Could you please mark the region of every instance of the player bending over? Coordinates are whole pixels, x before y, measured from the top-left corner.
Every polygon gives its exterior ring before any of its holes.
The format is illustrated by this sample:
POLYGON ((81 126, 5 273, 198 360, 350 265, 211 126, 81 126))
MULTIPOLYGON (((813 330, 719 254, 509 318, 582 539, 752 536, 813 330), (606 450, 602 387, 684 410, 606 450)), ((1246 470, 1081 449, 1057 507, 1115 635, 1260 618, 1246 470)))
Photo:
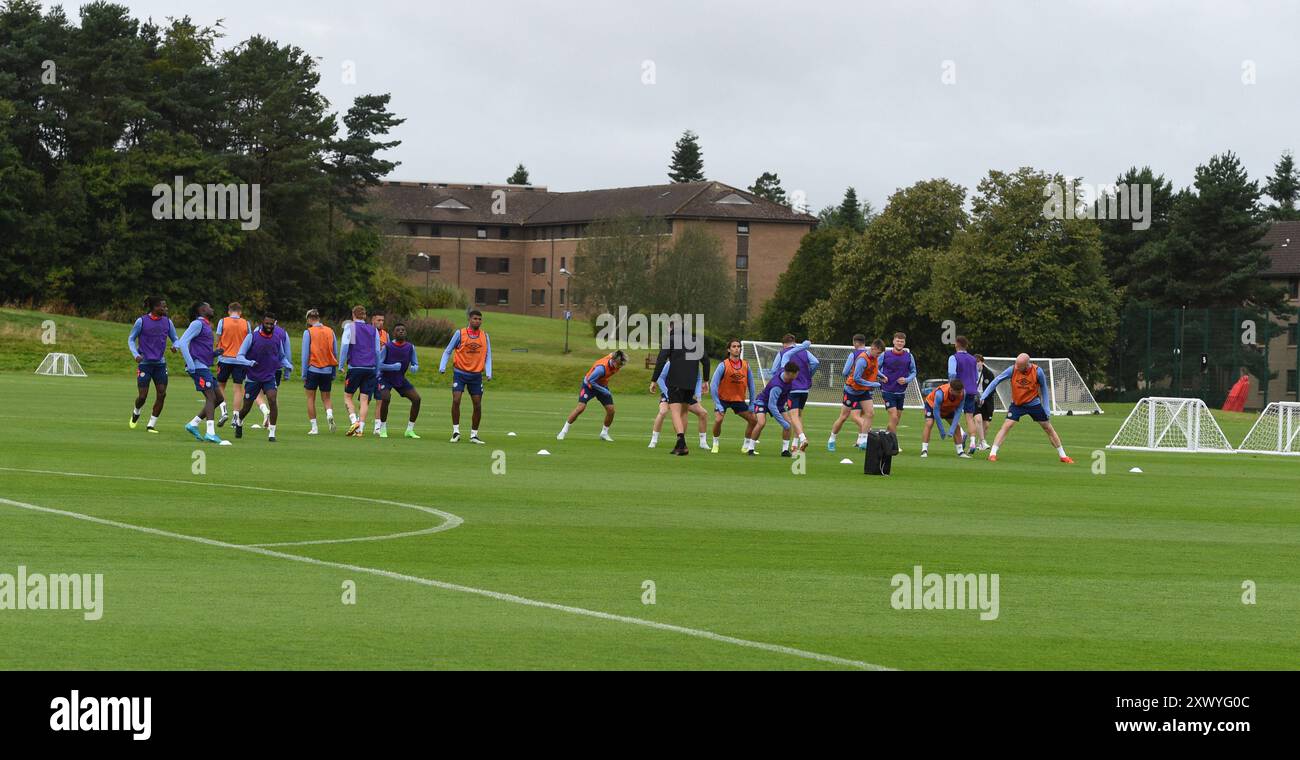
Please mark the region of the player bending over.
POLYGON ((468 326, 455 332, 443 353, 439 369, 440 374, 444 373, 449 359, 453 361, 452 405, 451 410, 452 432, 451 442, 455 443, 460 441, 460 404, 464 391, 469 391, 473 406, 470 443, 484 444, 478 436, 482 410, 483 381, 492 379, 492 354, 490 340, 486 332, 481 330, 483 318, 481 311, 474 309, 469 312, 468 326))
POLYGON ((615 418, 615 407, 612 394, 608 387, 608 381, 627 363, 627 356, 623 351, 617 350, 596 361, 584 376, 579 392, 578 403, 571 412, 561 430, 556 436, 557 440, 564 440, 572 424, 585 410, 589 401, 594 398, 602 404, 605 412, 603 426, 598 438, 606 441, 613 442, 609 429, 615 418))
POLYGON ((205 302, 196 304, 191 309, 192 320, 176 345, 184 359, 187 372, 205 401, 201 410, 184 428, 198 440, 221 444, 226 443, 215 434, 215 411, 219 403, 224 405, 224 396, 211 371, 211 366, 215 358, 214 335, 211 320, 214 315, 212 307, 205 302), (206 434, 199 433, 199 423, 206 420, 206 434))
POLYGON ((741 451, 745 454, 752 446, 752 438, 757 419, 751 409, 754 399, 754 384, 752 371, 745 359, 741 358, 742 344, 740 340, 732 338, 728 343, 728 356, 717 366, 710 383, 710 390, 714 401, 715 415, 711 453, 719 453, 721 428, 728 409, 746 421, 746 431, 741 451))
POLYGON ((381 373, 378 382, 380 405, 377 434, 380 438, 387 438, 387 422, 391 393, 394 389, 403 397, 410 401, 410 413, 404 437, 414 439, 421 437, 414 432, 421 405, 421 397, 405 375, 407 371, 418 372, 418 358, 413 344, 407 341, 407 327, 399 321, 394 327, 391 341, 382 346, 380 362, 381 373))
POLYGON ((803 424, 802 411, 806 405, 814 374, 819 366, 819 360, 808 349, 811 341, 805 341, 801 346, 795 343, 795 336, 787 333, 782 340, 783 347, 772 367, 773 376, 790 361, 794 361, 799 368, 798 374, 790 390, 788 415, 791 425, 783 431, 783 446, 804 450, 808 446, 803 424))
POLYGON ((1006 419, 997 434, 990 451, 989 461, 995 462, 1004 439, 1020 418, 1026 414, 1039 423, 1057 452, 1061 462, 1069 464, 1075 463, 1066 453, 1059 436, 1050 422, 1051 412, 1048 400, 1041 392, 1048 385, 1042 369, 1031 362, 1028 354, 1022 353, 1017 356, 1015 364, 997 375, 981 396, 981 400, 988 399, 1002 381, 1010 380, 1012 388, 1012 402, 1008 410, 1006 419))
POLYGON ((278 386, 275 378, 282 370, 287 377, 292 370, 291 362, 286 352, 285 342, 276 335, 276 320, 272 314, 266 313, 258 330, 246 337, 236 357, 237 361, 247 367, 243 408, 235 414, 233 421, 237 438, 243 438, 243 418, 251 411, 256 399, 263 394, 269 407, 267 420, 268 442, 275 442, 278 417, 278 386))
MULTIPOLYGON (((791 423, 782 413, 782 409, 788 406, 791 388, 798 374, 800 367, 796 362, 791 361, 784 366, 779 373, 774 374, 755 400, 754 409, 757 418, 748 455, 753 456, 757 455, 756 446, 769 416, 775 419, 782 427, 784 431, 790 431, 791 423)), ((789 445, 789 440, 783 439, 782 457, 792 457, 789 445)))
POLYGON ((168 375, 165 354, 168 339, 172 342, 172 352, 178 351, 175 344, 178 339, 174 326, 168 315, 168 307, 164 298, 150 297, 145 300, 146 313, 136 320, 128 336, 128 347, 137 364, 137 394, 129 424, 130 429, 136 428, 143 406, 147 399, 150 382, 155 386, 155 400, 146 430, 151 433, 157 433, 156 425, 164 406, 168 382, 168 375))
POLYGON ((962 380, 957 378, 934 389, 925 399, 925 421, 923 430, 921 458, 928 458, 928 446, 932 428, 937 422, 941 439, 946 439, 950 432, 953 436, 957 455, 961 458, 971 458, 963 448, 963 441, 959 418, 965 403, 966 394, 962 380), (945 428, 945 420, 949 421, 949 426, 945 428))

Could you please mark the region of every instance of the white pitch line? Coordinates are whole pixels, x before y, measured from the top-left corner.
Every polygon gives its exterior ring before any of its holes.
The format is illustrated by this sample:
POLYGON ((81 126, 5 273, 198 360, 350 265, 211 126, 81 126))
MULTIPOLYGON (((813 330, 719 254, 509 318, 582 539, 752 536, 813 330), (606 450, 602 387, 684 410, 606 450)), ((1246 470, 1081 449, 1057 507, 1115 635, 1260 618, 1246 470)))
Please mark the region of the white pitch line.
POLYGON ((382 535, 335 539, 323 539, 292 542, 275 542, 248 544, 257 547, 283 547, 380 541, 431 534, 450 530, 464 523, 462 518, 452 513, 429 507, 389 500, 338 494, 310 492, 238 484, 131 476, 124 476, 18 468, 0 467, 0 471, 5 471, 73 477, 99 478, 229 488, 257 491, 368 502, 411 509, 440 517, 444 522, 430 528, 382 535))
MULTIPOLYGON (((855 669, 880 671, 893 670, 888 667, 771 643, 754 641, 698 629, 531 599, 525 597, 384 570, 286 553, 258 546, 236 544, 116 521, 79 513, 0 498, 0 503, 36 512, 58 515, 97 524, 195 543, 308 564, 360 573, 488 598, 500 601, 608 621, 640 626, 748 648, 792 656, 855 669)), ((56 475, 95 476, 82 473, 67 473, 1 468, 6 471, 37 472, 56 475)), ((147 478, 131 478, 141 480, 155 480, 147 478)), ((191 481, 173 481, 183 483, 191 481)))

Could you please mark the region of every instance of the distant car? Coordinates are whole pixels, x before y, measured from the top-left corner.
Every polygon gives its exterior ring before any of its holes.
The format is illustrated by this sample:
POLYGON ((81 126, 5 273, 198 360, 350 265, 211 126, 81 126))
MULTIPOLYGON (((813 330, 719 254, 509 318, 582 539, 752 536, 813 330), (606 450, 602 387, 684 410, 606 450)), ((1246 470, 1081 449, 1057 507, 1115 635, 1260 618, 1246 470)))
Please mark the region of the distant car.
POLYGON ((937 378, 933 379, 928 379, 923 382, 921 386, 921 395, 923 398, 929 395, 932 390, 948 382, 947 378, 937 378))

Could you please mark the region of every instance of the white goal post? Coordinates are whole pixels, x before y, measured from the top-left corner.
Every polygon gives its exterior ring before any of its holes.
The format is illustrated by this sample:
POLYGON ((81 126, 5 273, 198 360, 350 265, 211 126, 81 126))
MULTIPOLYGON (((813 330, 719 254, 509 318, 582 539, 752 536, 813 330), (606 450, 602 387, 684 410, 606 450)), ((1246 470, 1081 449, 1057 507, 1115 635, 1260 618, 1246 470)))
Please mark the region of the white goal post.
POLYGON ((1272 402, 1262 412, 1238 448, 1239 452, 1284 455, 1300 455, 1300 402, 1272 402))
MULTIPOLYGON (((816 406, 839 406, 843 398, 844 378, 841 374, 846 360, 855 347, 848 345, 813 344, 808 350, 818 359, 820 366, 813 378, 813 385, 808 396, 808 404, 816 406)), ((742 356, 749 364, 754 374, 757 393, 772 377, 772 366, 783 347, 779 342, 742 341, 742 356)), ((904 407, 908 409, 924 409, 919 383, 914 378, 907 388, 904 407)))
MULTIPOLYGON (((1052 415, 1101 414, 1102 410, 1096 402, 1086 383, 1069 358, 1031 358, 1031 362, 1042 368, 1047 381, 1050 406, 1052 415)), ((1015 357, 987 357, 983 358, 986 367, 997 374, 1014 365, 1015 357)), ((1000 411, 1007 408, 1011 400, 1011 386, 1005 381, 996 388, 997 401, 994 407, 1000 411)))
POLYGON ((81 377, 87 376, 75 356, 67 353, 48 353, 38 367, 34 374, 56 376, 81 377))
POLYGON ((1167 397, 1148 397, 1140 400, 1126 419, 1107 448, 1146 451, 1236 453, 1202 399, 1167 397))

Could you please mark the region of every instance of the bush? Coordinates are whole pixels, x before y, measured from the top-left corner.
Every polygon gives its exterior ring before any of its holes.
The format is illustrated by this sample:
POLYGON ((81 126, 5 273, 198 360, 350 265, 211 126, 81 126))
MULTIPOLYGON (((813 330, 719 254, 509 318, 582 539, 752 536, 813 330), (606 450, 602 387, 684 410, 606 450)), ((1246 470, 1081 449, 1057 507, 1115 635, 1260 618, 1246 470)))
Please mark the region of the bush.
POLYGON ((391 314, 414 313, 420 306, 420 292, 405 283, 394 270, 386 266, 379 266, 370 277, 368 303, 370 312, 391 314))
POLYGON ((433 309, 449 308, 466 309, 469 304, 469 296, 466 291, 452 284, 439 281, 432 281, 427 289, 419 288, 419 298, 420 308, 433 309))
MULTIPOLYGON (((408 332, 408 338, 412 343, 425 346, 444 346, 448 344, 456 328, 450 321, 439 318, 411 317, 399 321, 404 323, 408 332)), ((389 322, 395 325, 396 321, 389 322)))

